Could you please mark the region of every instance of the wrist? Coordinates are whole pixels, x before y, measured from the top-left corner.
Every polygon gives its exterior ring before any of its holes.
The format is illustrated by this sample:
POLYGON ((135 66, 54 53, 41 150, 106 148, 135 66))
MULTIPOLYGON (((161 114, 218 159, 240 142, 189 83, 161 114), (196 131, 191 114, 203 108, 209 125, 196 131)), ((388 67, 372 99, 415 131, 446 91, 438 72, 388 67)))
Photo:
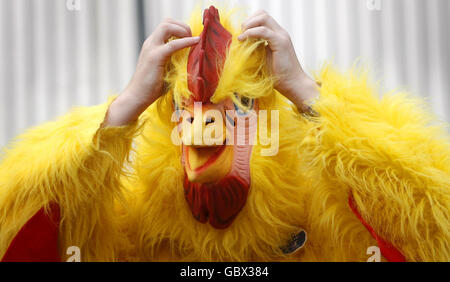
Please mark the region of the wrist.
POLYGON ((144 108, 144 110, 149 106, 156 100, 157 100, 158 96, 154 95, 148 90, 156 87, 149 85, 144 85, 131 82, 123 91, 120 95, 121 101, 122 103, 127 104, 136 108, 144 108))
POLYGON ((307 102, 316 99, 319 95, 318 84, 310 77, 304 73, 298 75, 292 79, 291 86, 287 89, 286 93, 282 93, 295 104, 299 111, 304 112, 309 106, 307 102))
POLYGON ((105 125, 112 126, 120 126, 129 124, 137 120, 141 114, 145 111, 152 102, 149 100, 141 98, 133 93, 130 89, 126 89, 110 104, 107 115, 105 119, 105 125))

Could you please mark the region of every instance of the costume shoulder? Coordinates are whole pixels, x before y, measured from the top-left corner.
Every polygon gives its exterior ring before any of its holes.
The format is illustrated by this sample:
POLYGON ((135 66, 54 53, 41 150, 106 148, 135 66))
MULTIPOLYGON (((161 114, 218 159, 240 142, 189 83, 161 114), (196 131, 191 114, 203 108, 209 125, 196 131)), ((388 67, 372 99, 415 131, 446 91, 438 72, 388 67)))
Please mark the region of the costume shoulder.
MULTIPOLYGON (((320 91, 321 97, 312 108, 321 115, 310 123, 309 135, 300 146, 316 176, 329 181, 327 193, 343 200, 341 204, 346 206, 342 213, 354 217, 352 209, 375 234, 379 243, 389 242, 409 261, 449 261, 450 254, 450 144, 446 126, 432 115, 423 100, 401 92, 386 93, 381 97, 375 87, 369 82, 367 72, 354 70, 343 74, 326 66, 317 79, 321 84, 320 91), (352 204, 349 208, 349 197, 352 204)), ((317 198, 317 205, 325 200, 317 198)), ((344 214, 337 216, 344 219, 344 214)), ((343 234, 334 234, 338 237, 343 234)))
MULTIPOLYGON (((11 258, 11 249, 7 248, 20 237, 23 243, 22 233, 35 219, 43 222, 56 221, 59 241, 62 245, 77 246, 85 252, 84 258, 93 260, 93 253, 97 251, 97 257, 104 255, 111 255, 112 249, 99 249, 93 250, 86 238, 91 237, 93 246, 99 238, 115 232, 114 217, 111 213, 114 199, 120 196, 119 178, 123 163, 131 147, 131 141, 137 129, 137 123, 120 127, 101 127, 110 102, 98 106, 78 108, 58 119, 33 128, 18 137, 5 149, 0 164, 0 258, 4 256, 7 250, 11 258)), ((54 232, 41 231, 41 234, 48 234, 40 240, 55 240, 54 232)), ((41 224, 40 226, 56 229, 50 224, 41 224)), ((65 249, 59 252, 65 256, 65 249)), ((18 256, 16 260, 24 260, 18 256)), ((33 260, 32 256, 25 260, 33 260)), ((17 246, 19 251, 23 247, 17 246)))

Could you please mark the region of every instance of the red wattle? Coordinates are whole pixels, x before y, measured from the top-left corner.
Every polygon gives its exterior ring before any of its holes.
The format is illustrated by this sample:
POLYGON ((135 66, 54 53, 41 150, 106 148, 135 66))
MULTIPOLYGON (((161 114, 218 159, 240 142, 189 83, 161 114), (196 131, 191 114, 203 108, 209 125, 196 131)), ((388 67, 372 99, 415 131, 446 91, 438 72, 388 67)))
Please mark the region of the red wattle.
POLYGON ((192 183, 185 177, 184 185, 185 197, 193 215, 197 220, 203 223, 209 222, 214 228, 223 229, 229 227, 242 209, 246 202, 250 186, 243 180, 236 176, 228 176, 214 184, 192 183))

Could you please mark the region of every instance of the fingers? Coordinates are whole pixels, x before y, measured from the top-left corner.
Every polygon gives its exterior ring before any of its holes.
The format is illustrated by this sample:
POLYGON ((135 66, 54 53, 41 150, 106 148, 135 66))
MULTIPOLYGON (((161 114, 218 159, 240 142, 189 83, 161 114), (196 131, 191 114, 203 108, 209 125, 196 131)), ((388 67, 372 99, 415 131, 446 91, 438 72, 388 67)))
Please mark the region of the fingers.
POLYGON ((263 14, 267 13, 265 10, 261 9, 258 10, 253 14, 248 18, 250 18, 263 14))
POLYGON ((276 35, 274 31, 264 26, 260 26, 248 29, 238 36, 238 40, 242 41, 248 38, 264 39, 265 40, 269 41, 269 45, 276 37, 276 35))
POLYGON ((177 24, 169 23, 167 22, 163 22, 165 23, 160 24, 156 30, 155 31, 155 40, 157 44, 164 44, 169 39, 172 37, 177 37, 181 38, 185 37, 189 37, 191 36, 191 32, 187 30, 183 27, 177 24))
POLYGON ((194 45, 200 41, 200 37, 184 37, 186 38, 176 39, 169 42, 163 46, 163 56, 166 57, 170 56, 177 51, 191 46, 194 45))
POLYGON ((267 41, 271 50, 274 51, 280 50, 287 46, 286 44, 290 43, 290 38, 288 34, 268 13, 263 10, 260 10, 246 20, 242 25, 242 29, 243 33, 238 36, 238 40, 242 41, 248 38, 263 39, 267 41))
POLYGON ((191 35, 188 36, 192 36, 192 33, 190 27, 185 23, 181 21, 176 20, 171 18, 167 18, 163 21, 165 22, 178 25, 183 28, 191 35))
POLYGON ((255 16, 253 16, 246 20, 242 25, 242 31, 246 31, 248 29, 260 26, 265 26, 275 31, 282 29, 280 25, 269 15, 267 13, 263 12, 263 13, 258 14, 255 16))
POLYGON ((200 37, 192 37, 191 29, 188 25, 180 21, 168 18, 158 26, 150 37, 144 43, 143 50, 142 52, 154 54, 156 56, 161 59, 166 59, 170 56, 175 52, 184 48, 192 46, 200 41, 200 37), (180 38, 169 41, 168 40, 174 37, 180 38))

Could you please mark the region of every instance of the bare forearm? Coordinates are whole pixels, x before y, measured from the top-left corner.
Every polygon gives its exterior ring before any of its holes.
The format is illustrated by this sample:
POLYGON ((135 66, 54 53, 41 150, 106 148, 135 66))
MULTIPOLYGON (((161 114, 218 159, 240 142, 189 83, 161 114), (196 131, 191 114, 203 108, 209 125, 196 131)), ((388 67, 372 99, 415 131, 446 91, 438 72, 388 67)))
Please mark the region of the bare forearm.
POLYGON ((112 102, 108 110, 108 113, 105 119, 104 124, 106 126, 121 126, 130 124, 138 119, 142 112, 144 112, 148 106, 150 106, 157 98, 152 98, 146 101, 139 100, 130 90, 126 90, 118 97, 112 102))
POLYGON ((292 80, 292 85, 285 89, 282 94, 288 98, 297 108, 300 112, 304 112, 308 111, 308 102, 320 96, 319 95, 318 84, 311 78, 305 74, 303 74, 298 76, 298 78, 292 80))

